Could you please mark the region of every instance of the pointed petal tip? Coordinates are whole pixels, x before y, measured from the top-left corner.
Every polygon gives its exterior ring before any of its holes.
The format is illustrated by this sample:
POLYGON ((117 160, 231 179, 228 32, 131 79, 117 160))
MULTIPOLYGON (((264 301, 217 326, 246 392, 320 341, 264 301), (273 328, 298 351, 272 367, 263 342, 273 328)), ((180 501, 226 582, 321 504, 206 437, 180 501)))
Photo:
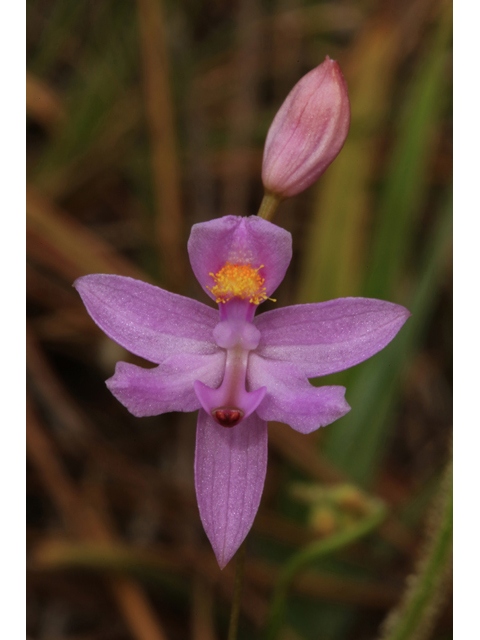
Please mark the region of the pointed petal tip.
POLYGON ((261 500, 267 465, 267 423, 254 414, 232 429, 226 429, 220 426, 201 409, 198 417, 195 461, 195 485, 200 515, 205 532, 210 541, 220 568, 225 568, 245 538, 252 525, 261 500))
POLYGON ((83 276, 76 278, 72 285, 79 293, 81 288, 82 289, 90 283, 96 279, 100 277, 101 278, 108 274, 88 274, 83 276))
POLYGON ((399 323, 399 328, 409 319, 412 314, 411 313, 406 307, 393 303, 392 304, 395 308, 396 314, 396 318, 395 318, 399 323))
POLYGON ((83 281, 86 276, 82 276, 78 278, 74 280, 74 281, 72 284, 73 288, 75 288, 79 293, 80 291, 81 286, 82 288, 83 281))
POLYGON ((128 384, 125 379, 128 374, 129 368, 141 369, 133 365, 121 361, 116 363, 114 375, 107 379, 105 382, 106 387, 112 394, 134 417, 139 418, 151 415, 142 405, 142 403, 132 401, 131 395, 128 384))
MULTIPOLYGON (((339 417, 342 417, 351 411, 351 407, 345 397, 344 396, 344 401, 342 409, 343 414, 339 417)), ((344 393, 346 392, 346 388, 344 386, 344 393)))
POLYGON ((135 282, 135 279, 109 274, 88 274, 79 277, 71 284, 79 294, 86 307, 88 312, 90 313, 88 305, 90 299, 94 296, 101 295, 102 290, 106 284, 114 283, 116 279, 125 279, 135 282))
POLYGON ((329 65, 330 69, 337 73, 339 72, 342 76, 343 77, 339 63, 328 55, 326 55, 325 60, 316 68, 322 67, 322 69, 329 65))
MULTIPOLYGON (((337 412, 338 414, 336 419, 339 419, 344 416, 351 411, 351 407, 345 397, 346 392, 347 388, 342 385, 333 385, 328 388, 332 389, 335 388, 339 396, 337 400, 337 412)), ((329 426, 327 425, 321 425, 324 426, 329 426)))
POLYGON ((211 542, 214 553, 220 570, 223 570, 232 559, 233 558, 244 539, 244 538, 237 544, 239 545, 227 550, 223 548, 216 548, 216 545, 212 542, 211 542))

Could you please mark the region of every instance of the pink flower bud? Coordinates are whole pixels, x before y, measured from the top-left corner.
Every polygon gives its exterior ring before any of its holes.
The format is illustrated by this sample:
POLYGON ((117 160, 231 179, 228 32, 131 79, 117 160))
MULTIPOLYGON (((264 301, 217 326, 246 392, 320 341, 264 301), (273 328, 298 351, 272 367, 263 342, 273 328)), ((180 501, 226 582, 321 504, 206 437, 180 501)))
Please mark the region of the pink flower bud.
POLYGON ((262 179, 265 189, 281 197, 288 197, 296 195, 314 183, 339 153, 345 141, 350 123, 350 108, 346 83, 338 64, 327 56, 324 62, 304 76, 291 91, 277 113, 268 132, 263 157, 262 179))

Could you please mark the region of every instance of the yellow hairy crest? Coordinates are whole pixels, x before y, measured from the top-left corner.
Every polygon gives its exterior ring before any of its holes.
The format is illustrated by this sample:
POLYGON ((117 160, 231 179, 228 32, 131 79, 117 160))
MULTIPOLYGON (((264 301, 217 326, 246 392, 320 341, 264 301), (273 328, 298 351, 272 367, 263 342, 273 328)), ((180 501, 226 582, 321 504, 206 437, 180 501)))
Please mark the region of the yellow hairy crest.
POLYGON ((248 299, 250 303, 259 304, 267 299, 266 290, 263 286, 264 280, 258 272, 264 265, 255 269, 251 265, 233 264, 228 262, 215 274, 209 273, 214 278, 215 284, 212 288, 207 287, 215 297, 217 303, 224 303, 236 297, 242 299, 248 299))

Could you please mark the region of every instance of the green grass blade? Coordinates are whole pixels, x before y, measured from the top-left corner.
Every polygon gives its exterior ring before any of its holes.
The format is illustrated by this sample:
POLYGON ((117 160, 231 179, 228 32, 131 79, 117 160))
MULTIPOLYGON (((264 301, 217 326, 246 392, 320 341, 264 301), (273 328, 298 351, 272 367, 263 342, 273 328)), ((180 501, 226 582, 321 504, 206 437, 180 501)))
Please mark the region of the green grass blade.
POLYGON ((352 411, 328 430, 325 445, 325 454, 356 481, 363 485, 369 484, 373 479, 392 424, 391 416, 394 408, 401 376, 405 373, 405 367, 415 352, 431 317, 442 280, 445 257, 451 238, 452 214, 452 202, 449 198, 425 251, 418 284, 407 305, 412 312, 412 316, 392 343, 382 352, 359 367, 355 385, 347 390, 347 398, 352 407, 352 411))
POLYGON ((392 611, 384 624, 383 640, 426 640, 431 637, 432 631, 441 611, 441 605, 446 594, 451 576, 453 525, 453 473, 451 460, 444 474, 443 481, 431 517, 429 539, 420 560, 414 577, 410 576, 403 600, 398 608, 392 611))
POLYGON ((94 144, 105 127, 109 125, 109 116, 114 106, 124 95, 134 68, 135 52, 137 48, 134 44, 135 30, 133 23, 133 8, 126 5, 120 7, 114 6, 102 13, 91 38, 82 51, 77 72, 65 99, 68 111, 65 125, 57 137, 52 141, 35 169, 34 181, 40 186, 48 185, 51 175, 85 153, 94 144), (103 40, 98 40, 96 33, 103 33, 103 40))
MULTIPOLYGON (((41 76, 48 74, 51 70, 62 58, 62 50, 68 43, 74 29, 86 7, 87 3, 83 0, 65 0, 61 2, 54 3, 50 14, 45 22, 45 26, 28 61, 29 70, 36 75, 41 76)), ((40 11, 34 3, 27 7, 28 17, 40 11)))
POLYGON ((399 55, 400 41, 398 27, 388 20, 374 21, 366 28, 351 54, 350 60, 345 69, 349 90, 352 113, 349 135, 341 152, 318 183, 312 218, 303 253, 302 276, 300 280, 298 302, 311 302, 347 295, 359 295, 361 291, 365 220, 369 209, 370 187, 379 137, 383 130, 392 92, 392 84, 399 55))
POLYGON ((426 57, 418 71, 405 101, 397 134, 397 143, 392 156, 382 195, 378 204, 379 224, 372 243, 372 255, 364 293, 368 297, 390 299, 411 254, 415 228, 418 224, 429 187, 429 173, 436 148, 437 127, 443 108, 447 79, 446 64, 450 53, 451 25, 451 10, 448 6, 448 12, 442 17, 426 57))

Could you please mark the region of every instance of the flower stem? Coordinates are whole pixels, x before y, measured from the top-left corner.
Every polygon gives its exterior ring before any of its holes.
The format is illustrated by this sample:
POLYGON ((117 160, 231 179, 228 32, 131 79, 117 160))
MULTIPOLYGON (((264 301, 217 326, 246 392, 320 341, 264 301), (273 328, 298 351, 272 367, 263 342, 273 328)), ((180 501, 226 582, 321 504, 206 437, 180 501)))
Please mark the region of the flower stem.
POLYGON ((382 640, 418 640, 429 637, 436 619, 441 611, 441 607, 451 573, 453 518, 452 462, 446 469, 441 489, 432 512, 430 539, 426 547, 415 576, 409 579, 409 586, 400 605, 390 613, 383 626, 382 640))
POLYGON ((246 543, 245 539, 236 553, 236 558, 235 577, 233 597, 230 620, 228 636, 227 640, 236 640, 237 638, 239 616, 240 612, 241 597, 243 582, 245 561, 246 543))
POLYGON ((264 195, 257 215, 262 218, 271 221, 282 199, 281 197, 271 192, 266 191, 264 195))
POLYGON ((362 520, 357 524, 351 526, 347 529, 331 536, 313 543, 293 555, 284 567, 277 582, 272 598, 265 636, 266 640, 275 640, 280 630, 286 609, 285 602, 290 584, 299 572, 313 562, 328 554, 352 543, 369 533, 381 524, 386 515, 386 507, 378 501, 376 507, 370 515, 362 520))

